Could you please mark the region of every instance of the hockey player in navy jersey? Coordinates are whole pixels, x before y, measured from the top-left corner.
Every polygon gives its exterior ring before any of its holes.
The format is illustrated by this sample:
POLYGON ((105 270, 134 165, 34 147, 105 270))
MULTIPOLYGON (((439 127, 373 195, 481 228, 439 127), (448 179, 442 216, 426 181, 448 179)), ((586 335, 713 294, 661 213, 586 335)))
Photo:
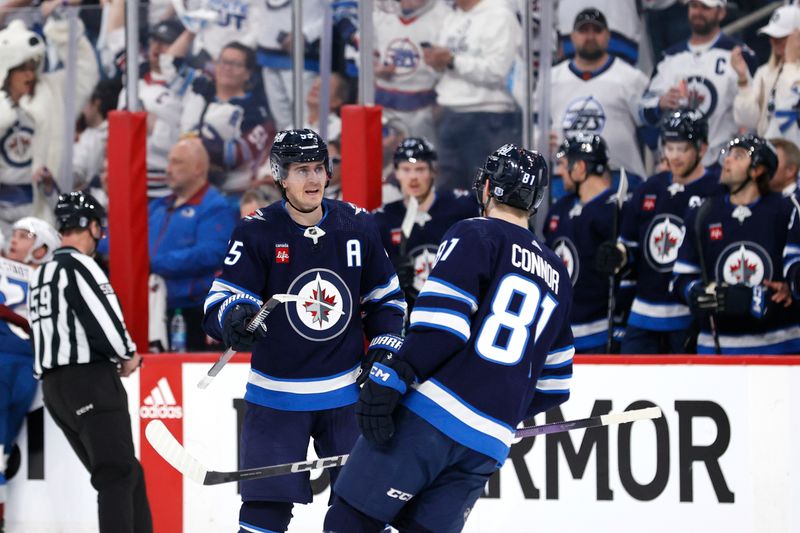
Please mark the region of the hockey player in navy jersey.
MULTIPOLYGON (((372 217, 359 207, 322 197, 331 172, 326 144, 315 131, 306 129, 284 131, 277 134, 270 157, 273 174, 284 199, 240 220, 231 237, 229 252, 206 300, 205 330, 237 351, 252 351, 251 369, 244 398, 247 403, 241 438, 241 464, 243 468, 305 460, 310 437, 318 454, 324 456, 348 453, 359 434, 353 409, 358 396, 357 376, 366 364, 363 347, 364 335, 372 341, 367 357, 378 356, 383 348, 399 347, 405 307, 398 279, 385 253, 372 217), (276 308, 254 333, 248 333, 245 326, 272 294, 296 294, 304 300, 276 308)), ((292 516, 293 502, 310 503, 312 496, 308 473, 242 482, 239 532, 285 532, 292 516)), ((335 480, 339 471, 333 470, 330 477, 335 480)))
POLYGON ((473 195, 464 190, 440 191, 434 187, 437 155, 432 145, 424 139, 411 137, 403 140, 396 150, 393 157, 396 177, 400 185, 404 198, 381 207, 374 213, 384 246, 397 270, 401 285, 410 307, 429 276, 440 241, 445 233, 456 221, 478 216, 479 211, 473 195), (402 226, 407 215, 413 217, 413 226, 409 235, 403 235, 402 226))
POLYGON ((727 193, 708 198, 699 206, 690 207, 686 219, 686 233, 673 269, 676 278, 673 290, 703 319, 697 343, 699 353, 712 353, 718 350, 724 354, 765 354, 796 353, 800 347, 800 329, 796 313, 788 307, 793 302, 781 268, 793 206, 789 200, 769 190, 769 182, 779 162, 773 146, 761 137, 747 135, 731 139, 724 151, 720 182, 728 188, 727 193))
POLYGON ((566 267, 575 290, 571 318, 572 332, 575 339, 575 350, 580 353, 605 353, 608 327, 608 308, 609 274, 595 268, 595 256, 599 244, 612 239, 614 211, 617 207, 609 173, 607 148, 604 140, 599 135, 584 133, 564 141, 557 153, 559 168, 567 194, 551 207, 544 230, 547 245, 559 256, 566 267))
POLYGON ((362 433, 334 488, 335 500, 326 517, 324 531, 335 533, 380 532, 388 522, 401 531, 446 533, 460 531, 490 476, 500 467, 508 455, 515 428, 520 421, 564 402, 569 396, 573 349, 569 320, 572 291, 569 276, 559 258, 528 230, 528 218, 540 205, 548 179, 545 160, 538 154, 506 144, 489 157, 474 184, 485 216, 458 222, 444 235, 433 271, 419 295, 405 342, 398 355, 388 355, 374 364, 359 398, 357 413, 362 433))
POLYGON ((628 262, 633 264, 637 280, 636 291, 621 348, 622 353, 685 353, 686 336, 693 319, 689 308, 669 291, 673 266, 686 231, 683 218, 687 207, 698 204, 702 198, 721 192, 717 171, 702 166, 702 160, 708 148, 708 125, 696 111, 680 110, 669 114, 662 125, 661 138, 663 148, 670 170, 650 177, 635 193, 623 212, 619 241, 623 245, 628 262))

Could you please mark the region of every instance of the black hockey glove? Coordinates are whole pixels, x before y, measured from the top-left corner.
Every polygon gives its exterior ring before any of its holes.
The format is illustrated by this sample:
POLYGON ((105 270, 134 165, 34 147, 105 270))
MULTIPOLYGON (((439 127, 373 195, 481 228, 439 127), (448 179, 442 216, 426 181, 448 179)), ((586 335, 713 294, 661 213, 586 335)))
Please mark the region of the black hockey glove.
POLYGON ((597 249, 595 255, 595 269, 602 274, 610 275, 618 273, 626 263, 626 253, 623 245, 612 241, 605 241, 600 244, 597 249))
POLYGON ((388 354, 397 354, 403 343, 403 338, 392 334, 378 335, 371 341, 361 365, 361 369, 357 379, 357 384, 361 385, 368 379, 370 370, 374 362, 381 360, 388 354))
POLYGON ((688 301, 689 307, 694 311, 706 311, 717 312, 716 284, 712 283, 707 285, 697 282, 690 287, 688 301))
POLYGON ((267 331, 266 327, 263 323, 252 332, 247 332, 247 326, 254 315, 258 314, 259 308, 248 304, 235 304, 233 308, 229 310, 225 316, 222 331, 223 342, 226 348, 231 348, 238 352, 250 352, 256 341, 264 337, 267 331))
POLYGON ((725 284, 721 284, 716 287, 717 311, 722 315, 732 317, 744 317, 751 316, 757 319, 763 318, 766 313, 771 291, 760 285, 752 288, 742 284, 731 285, 725 284))
POLYGON ((364 437, 369 441, 376 444, 384 444, 390 440, 395 430, 393 415, 399 401, 406 392, 415 379, 414 372, 411 366, 406 362, 387 352, 385 356, 374 363, 369 374, 369 378, 363 386, 355 409, 358 425, 364 437))
POLYGON ((400 286, 407 298, 416 299, 419 293, 414 287, 414 283, 416 276, 415 267, 411 261, 404 261, 397 265, 396 270, 400 286))

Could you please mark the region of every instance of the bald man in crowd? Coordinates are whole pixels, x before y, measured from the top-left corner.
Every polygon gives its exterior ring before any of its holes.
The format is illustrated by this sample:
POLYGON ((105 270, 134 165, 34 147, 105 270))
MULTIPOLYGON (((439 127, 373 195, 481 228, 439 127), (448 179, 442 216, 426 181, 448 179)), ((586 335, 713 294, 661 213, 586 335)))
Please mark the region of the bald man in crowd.
MULTIPOLYGON (((171 195, 151 201, 149 208, 149 249, 152 272, 164 277, 167 289, 167 324, 172 326, 175 315, 182 315, 186 325, 185 349, 190 352, 207 350, 206 337, 201 327, 203 316, 203 302, 227 249, 227 242, 238 218, 238 211, 208 182, 209 158, 200 138, 186 138, 178 141, 169 152, 166 173, 167 184, 171 191, 171 195)), ((183 350, 183 346, 170 346, 170 350, 183 350)))

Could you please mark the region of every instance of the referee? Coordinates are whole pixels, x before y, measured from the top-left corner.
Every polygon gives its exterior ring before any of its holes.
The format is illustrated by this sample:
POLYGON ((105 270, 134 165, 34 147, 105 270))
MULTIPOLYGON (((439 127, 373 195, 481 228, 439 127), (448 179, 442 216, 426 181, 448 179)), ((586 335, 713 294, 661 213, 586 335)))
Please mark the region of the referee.
POLYGON ((152 523, 142 468, 135 456, 127 396, 120 379, 133 373, 142 361, 126 329, 118 300, 106 276, 91 257, 103 232, 104 209, 91 195, 74 192, 60 195, 55 211, 58 229, 62 236, 62 247, 55 251, 53 259, 39 267, 30 283, 29 308, 35 351, 35 373, 42 378, 45 406, 90 474, 93 487, 98 491, 99 529, 101 533, 152 533, 152 523))

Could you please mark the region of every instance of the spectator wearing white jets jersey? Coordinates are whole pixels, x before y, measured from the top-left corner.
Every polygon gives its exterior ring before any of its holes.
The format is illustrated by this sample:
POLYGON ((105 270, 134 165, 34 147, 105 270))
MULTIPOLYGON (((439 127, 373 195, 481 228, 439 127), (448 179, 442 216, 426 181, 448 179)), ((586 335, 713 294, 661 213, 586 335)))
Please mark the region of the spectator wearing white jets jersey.
POLYGON ((738 41, 722 33, 720 25, 726 14, 727 0, 690 0, 688 14, 691 35, 689 39, 666 50, 664 57, 658 65, 646 93, 641 102, 641 114, 647 124, 657 127, 665 113, 680 108, 688 108, 698 110, 709 125, 709 148, 702 163, 707 166, 715 163, 719 151, 738 130, 733 115, 733 102, 738 90, 738 75, 732 64, 732 50, 738 46, 742 47, 750 72, 755 69, 754 54, 738 41))
MULTIPOLYGON (((645 91, 648 81, 643 73, 621 60, 609 54, 609 41, 611 37, 605 15, 597 9, 589 8, 582 11, 575 17, 571 39, 576 53, 574 59, 564 61, 553 68, 550 87, 550 110, 553 123, 551 128, 560 137, 571 138, 581 133, 601 135, 607 143, 610 156, 610 166, 615 169, 623 167, 629 172, 642 176, 646 174, 638 144, 636 131, 641 122, 638 111, 638 100, 645 91)), ((536 97, 538 99, 543 88, 539 85, 536 97)))

